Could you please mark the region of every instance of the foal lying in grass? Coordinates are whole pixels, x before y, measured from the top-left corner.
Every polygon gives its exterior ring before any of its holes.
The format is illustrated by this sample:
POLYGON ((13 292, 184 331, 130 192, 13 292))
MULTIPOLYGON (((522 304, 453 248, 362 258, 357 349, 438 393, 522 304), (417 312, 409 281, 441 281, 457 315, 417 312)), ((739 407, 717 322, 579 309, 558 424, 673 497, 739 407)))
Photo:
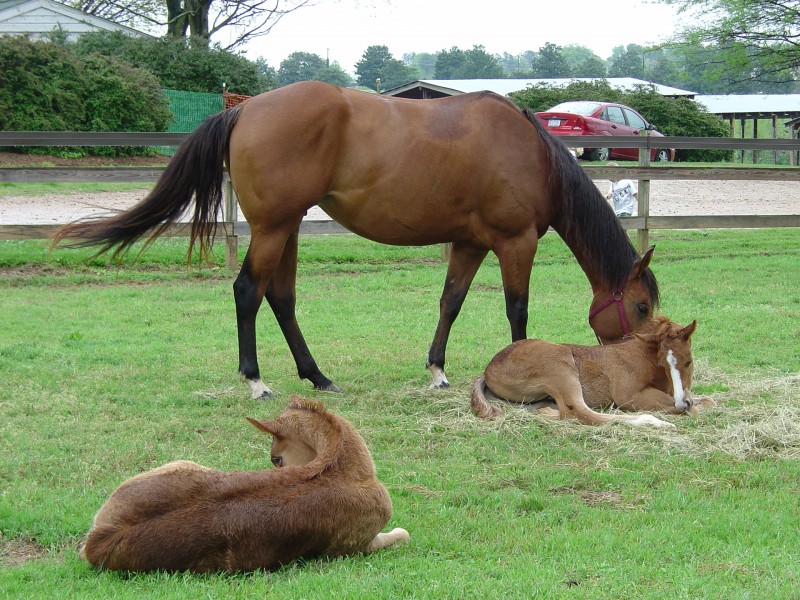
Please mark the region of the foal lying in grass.
POLYGON ((494 418, 500 414, 500 409, 489 403, 487 397, 525 404, 551 418, 575 417, 584 423, 594 425, 617 421, 634 425, 675 426, 651 415, 629 415, 601 413, 593 409, 617 408, 627 411, 663 411, 681 413, 693 411, 696 406, 714 406, 711 398, 693 398, 690 391, 693 373, 691 337, 696 328, 696 320, 684 328, 664 317, 658 317, 653 324, 644 328, 631 339, 618 344, 599 346, 585 346, 553 343, 534 339, 518 341, 499 352, 488 365, 483 375, 475 381, 470 404, 474 413, 483 418, 494 418))
POLYGON ((226 473, 207 468, 189 461, 176 461, 126 480, 111 496, 98 513, 80 555, 98 568, 131 571, 221 571, 234 572, 276 568, 299 557, 334 556, 376 551, 409 539, 408 533, 399 527, 388 533, 379 533, 392 516, 392 504, 386 489, 376 478, 375 466, 363 439, 347 421, 326 411, 319 403, 294 397, 280 416, 273 420, 247 420, 273 437, 271 459, 277 470, 226 473))

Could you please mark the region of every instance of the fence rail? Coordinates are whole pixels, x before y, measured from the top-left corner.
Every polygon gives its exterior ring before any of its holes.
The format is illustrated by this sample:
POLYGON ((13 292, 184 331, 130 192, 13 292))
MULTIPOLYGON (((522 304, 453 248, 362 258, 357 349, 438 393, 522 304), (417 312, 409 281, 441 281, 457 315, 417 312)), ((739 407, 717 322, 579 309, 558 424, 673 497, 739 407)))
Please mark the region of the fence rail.
MULTIPOLYGON (((637 230, 640 251, 648 246, 649 230, 666 229, 750 228, 800 227, 800 215, 777 215, 653 216, 649 215, 649 189, 651 180, 715 180, 800 181, 800 167, 753 168, 749 167, 679 167, 662 164, 651 166, 649 149, 656 148, 699 149, 766 150, 800 152, 800 139, 755 139, 631 136, 614 136, 613 147, 639 148, 639 163, 615 167, 586 165, 585 171, 593 179, 614 179, 627 178, 639 180, 639 215, 620 219, 627 230, 637 230)), ((9 146, 174 146, 180 144, 189 133, 35 132, 0 132, 0 147, 9 146)), ((0 168, 0 182, 14 183, 39 182, 155 182, 164 169, 154 168, 87 168, 75 169, 54 167, 50 168, 0 168)), ((237 237, 250 234, 248 223, 237 220, 238 210, 230 181, 225 181, 226 198, 218 234, 223 234, 226 242, 226 263, 233 268, 237 262, 237 237)), ((60 225, 0 224, 0 240, 49 239, 60 225)), ((331 221, 302 221, 300 232, 306 234, 347 233, 346 229, 331 221)), ((567 136, 559 138, 567 147, 606 147, 611 139, 606 136, 567 136)), ((185 222, 170 227, 165 235, 186 237, 191 229, 185 222)))

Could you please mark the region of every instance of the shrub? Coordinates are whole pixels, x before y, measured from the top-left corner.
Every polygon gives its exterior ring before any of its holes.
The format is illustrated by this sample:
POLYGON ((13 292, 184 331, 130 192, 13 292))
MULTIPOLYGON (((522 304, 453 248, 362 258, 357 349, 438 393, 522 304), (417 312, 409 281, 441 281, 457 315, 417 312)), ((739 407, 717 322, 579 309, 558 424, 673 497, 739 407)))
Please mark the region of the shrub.
MULTIPOLYGON (((0 44, 0 130, 54 131, 164 131, 172 116, 158 82, 152 74, 114 59, 98 55, 82 57, 76 55, 69 46, 46 41, 33 41, 26 38, 1 36, 0 44)), ((17 150, 35 153, 45 152, 71 156, 90 155, 126 155, 149 153, 147 148, 98 147, 46 148, 25 147, 17 150)))
POLYGON ((222 89, 222 83, 226 83, 230 92, 247 95, 255 95, 275 87, 275 73, 262 62, 252 62, 241 56, 223 50, 216 46, 209 46, 206 40, 167 37, 157 38, 133 37, 117 32, 91 32, 81 36, 74 45, 75 52, 82 56, 97 54, 116 58, 153 73, 158 79, 162 88, 186 91, 220 93, 222 89))
MULTIPOLYGON (((513 93, 509 96, 518 105, 537 112, 544 111, 559 103, 574 100, 589 100, 620 103, 630 106, 639 112, 661 133, 668 136, 712 137, 730 137, 730 128, 723 119, 706 111, 705 107, 686 98, 670 98, 658 94, 653 86, 636 86, 632 91, 624 91, 613 88, 604 80, 590 82, 574 82, 563 88, 541 85, 533 86, 523 91, 513 93)), ((734 152, 730 150, 677 150, 675 160, 710 162, 717 162, 732 159, 734 152)))

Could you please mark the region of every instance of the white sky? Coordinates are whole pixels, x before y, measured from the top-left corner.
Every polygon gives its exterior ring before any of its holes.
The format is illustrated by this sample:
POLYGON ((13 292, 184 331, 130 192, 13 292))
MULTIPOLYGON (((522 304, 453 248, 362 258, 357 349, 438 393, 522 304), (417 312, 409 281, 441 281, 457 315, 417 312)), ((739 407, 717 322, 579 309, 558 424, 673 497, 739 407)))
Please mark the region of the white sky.
POLYGON ((490 54, 518 54, 528 50, 535 51, 548 42, 562 46, 576 44, 588 47, 604 60, 610 57, 613 47, 632 43, 647 45, 664 41, 681 26, 674 7, 641 0, 497 0, 482 3, 458 0, 317 0, 315 5, 302 8, 284 17, 269 34, 250 43, 245 56, 252 60, 262 56, 276 70, 282 60, 295 51, 310 52, 339 63, 350 74, 368 46, 385 44, 396 59, 401 59, 406 52, 435 52, 455 46, 465 50, 482 44, 490 54))

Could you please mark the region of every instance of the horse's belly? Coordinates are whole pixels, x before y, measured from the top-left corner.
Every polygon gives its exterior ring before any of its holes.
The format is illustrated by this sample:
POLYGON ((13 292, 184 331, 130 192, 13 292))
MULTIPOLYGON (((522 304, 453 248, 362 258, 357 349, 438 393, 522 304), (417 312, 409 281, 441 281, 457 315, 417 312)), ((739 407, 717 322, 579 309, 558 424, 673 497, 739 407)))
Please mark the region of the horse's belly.
POLYGON ((462 218, 448 218, 438 210, 421 210, 417 207, 402 206, 398 204, 366 200, 360 203, 327 198, 319 203, 319 207, 334 220, 350 231, 360 236, 380 243, 399 245, 425 245, 453 241, 458 225, 464 222, 462 218))

